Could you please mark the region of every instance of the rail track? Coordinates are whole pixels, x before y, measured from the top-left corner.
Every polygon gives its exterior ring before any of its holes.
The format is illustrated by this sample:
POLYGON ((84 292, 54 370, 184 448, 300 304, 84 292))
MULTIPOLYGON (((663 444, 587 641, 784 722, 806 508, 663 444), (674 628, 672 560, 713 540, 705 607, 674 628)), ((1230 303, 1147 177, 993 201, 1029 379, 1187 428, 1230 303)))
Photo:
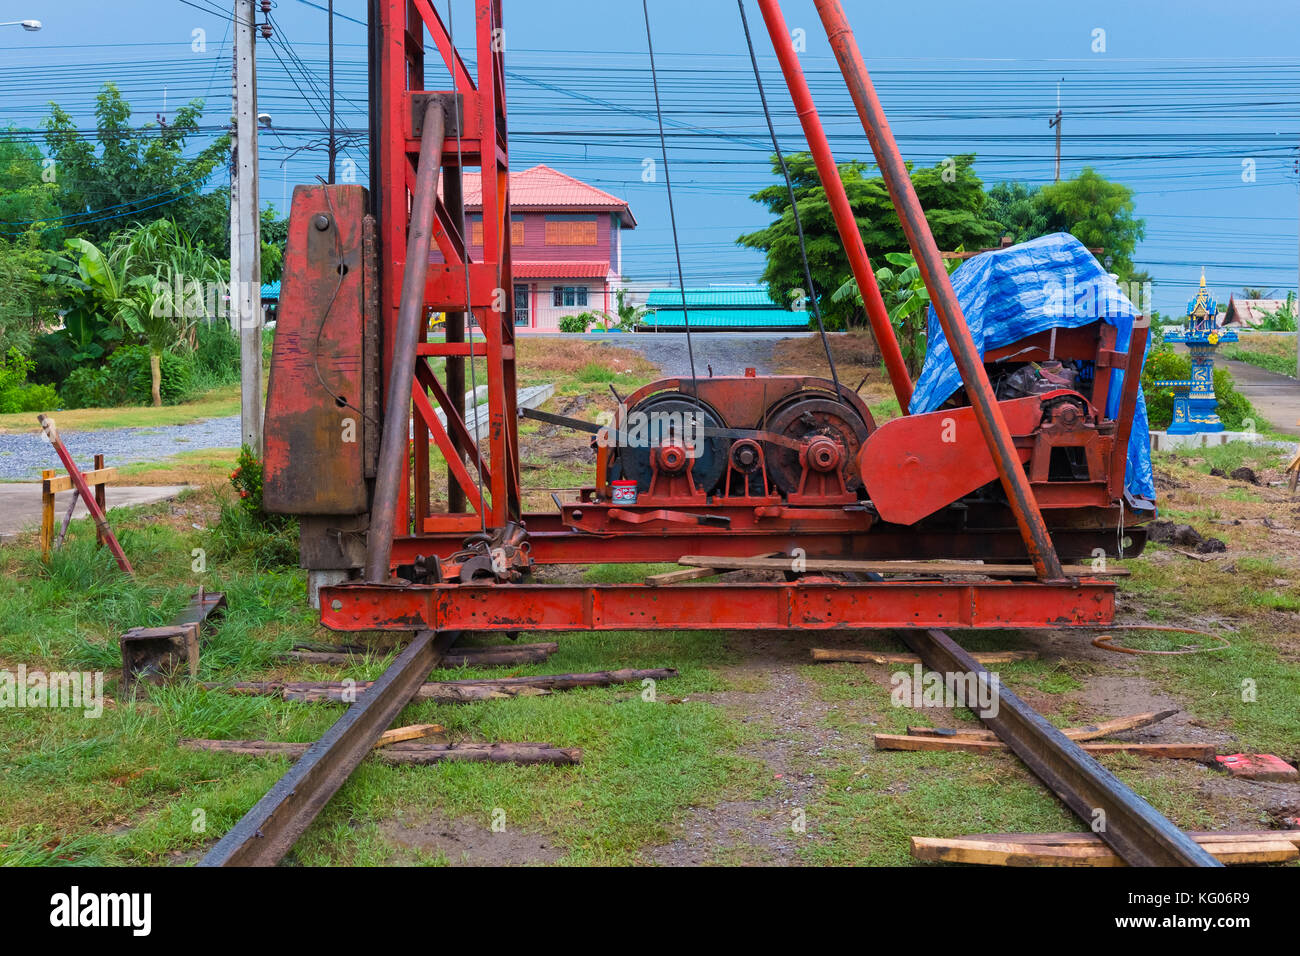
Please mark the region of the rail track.
MULTIPOLYGON (((996 716, 977 715, 1054 794, 1130 866, 1221 867, 1218 860, 1013 693, 992 681, 989 671, 942 630, 901 631, 902 638, 929 669, 938 673, 971 675, 997 695, 996 716)), ((459 632, 424 631, 417 632, 387 670, 265 795, 201 860, 199 866, 273 866, 284 857, 418 690, 459 637, 459 632)))

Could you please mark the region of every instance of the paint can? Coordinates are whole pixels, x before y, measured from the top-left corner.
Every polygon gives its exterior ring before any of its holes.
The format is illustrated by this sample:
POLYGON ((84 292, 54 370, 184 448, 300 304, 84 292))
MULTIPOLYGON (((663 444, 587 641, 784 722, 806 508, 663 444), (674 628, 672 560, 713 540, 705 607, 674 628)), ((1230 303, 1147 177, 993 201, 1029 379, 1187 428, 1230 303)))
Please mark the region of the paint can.
POLYGON ((612 500, 614 504, 632 505, 636 504, 638 491, 636 480, 615 480, 611 482, 612 488, 612 500))

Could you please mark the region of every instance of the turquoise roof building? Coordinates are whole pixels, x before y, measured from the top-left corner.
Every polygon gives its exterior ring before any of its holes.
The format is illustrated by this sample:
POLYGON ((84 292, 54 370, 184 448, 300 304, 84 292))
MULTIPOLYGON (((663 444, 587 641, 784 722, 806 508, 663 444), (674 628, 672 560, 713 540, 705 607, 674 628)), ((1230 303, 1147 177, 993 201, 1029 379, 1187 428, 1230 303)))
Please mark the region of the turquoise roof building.
POLYGON ((691 330, 753 331, 773 329, 782 330, 803 330, 809 327, 811 312, 786 310, 770 300, 766 286, 748 285, 685 289, 686 315, 682 307, 683 292, 677 288, 655 289, 650 294, 646 303, 647 313, 641 321, 641 330, 684 331, 688 314, 691 330))

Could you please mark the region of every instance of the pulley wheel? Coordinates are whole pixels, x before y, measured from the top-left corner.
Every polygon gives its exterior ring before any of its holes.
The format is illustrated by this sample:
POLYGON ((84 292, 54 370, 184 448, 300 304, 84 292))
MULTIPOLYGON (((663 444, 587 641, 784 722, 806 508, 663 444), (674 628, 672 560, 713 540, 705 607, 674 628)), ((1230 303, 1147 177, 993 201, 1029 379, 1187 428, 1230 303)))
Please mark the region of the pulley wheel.
POLYGON ((695 438, 696 456, 691 465, 691 475, 696 487, 711 495, 715 491, 726 469, 729 440, 721 437, 703 438, 697 433, 704 429, 718 429, 727 427, 718 413, 706 403, 680 392, 659 392, 639 402, 628 411, 628 422, 621 423, 623 430, 629 437, 643 439, 637 446, 620 445, 615 450, 610 468, 610 479, 636 480, 639 493, 648 492, 653 474, 650 458, 651 447, 661 447, 667 444, 686 444, 686 440, 695 438), (693 427, 686 427, 690 421, 695 423, 693 427))
MULTIPOLYGON (((800 392, 786 398, 772 407, 765 416, 765 430, 800 442, 817 437, 830 438, 844 447, 844 458, 840 466, 846 489, 855 492, 862 484, 856 457, 870 430, 855 408, 819 392, 800 392)), ((768 442, 766 455, 769 478, 774 486, 787 495, 798 492, 802 471, 798 451, 768 442)))

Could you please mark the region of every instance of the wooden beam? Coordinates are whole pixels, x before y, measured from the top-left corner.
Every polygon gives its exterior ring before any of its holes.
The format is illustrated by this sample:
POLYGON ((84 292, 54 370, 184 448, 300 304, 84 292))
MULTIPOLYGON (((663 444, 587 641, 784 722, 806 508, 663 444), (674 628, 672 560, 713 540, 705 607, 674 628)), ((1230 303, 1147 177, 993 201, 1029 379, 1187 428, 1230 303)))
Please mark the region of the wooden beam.
MULTIPOLYGON (((425 765, 450 761, 566 765, 582 763, 581 748, 561 748, 549 743, 513 742, 483 743, 433 743, 406 741, 372 749, 372 754, 383 762, 394 764, 425 765)), ((304 742, 282 742, 258 740, 216 740, 182 739, 179 743, 183 748, 250 756, 282 756, 294 761, 303 756, 312 745, 304 742)))
MULTIPOLYGON (((1177 709, 1160 712, 1148 712, 1089 725, 1061 729, 1061 733, 1071 740, 1087 741, 1151 725, 1177 714, 1177 709)), ((911 736, 920 736, 985 740, 998 740, 992 732, 980 727, 946 728, 916 727, 908 726, 907 733, 911 736)))
MULTIPOLYGON (((72 477, 66 474, 58 475, 51 470, 43 473, 42 482, 42 493, 49 494, 71 490, 75 487, 72 477)), ((115 480, 119 477, 117 467, 95 468, 82 473, 88 486, 95 487, 115 480)))
MULTIPOLYGON (((813 648, 810 653, 814 662, 840 662, 911 665, 922 663, 918 655, 903 653, 890 653, 858 649, 833 649, 813 648)), ((972 652, 972 656, 981 664, 1003 664, 1017 661, 1038 659, 1038 651, 1022 650, 1018 651, 972 652)), ((990 734, 989 739, 996 739, 990 734)))
MULTIPOLYGON (((799 560, 800 570, 811 573, 860 573, 948 576, 1036 577, 1034 566, 1027 564, 992 564, 958 561, 875 561, 807 558, 799 560)), ((792 571, 794 567, 792 558, 742 558, 706 555, 687 555, 679 558, 678 563, 689 567, 728 570, 751 570, 792 571)), ((1127 569, 1109 565, 1105 571, 1097 570, 1089 565, 1068 565, 1062 569, 1068 577, 1122 577, 1131 574, 1127 569)))
MULTIPOLYGON (((646 586, 656 587, 681 583, 687 581, 701 579, 724 573, 724 570, 711 567, 692 567, 648 576, 645 581, 646 586)), ((756 558, 780 558, 780 552, 768 552, 754 557, 756 558)))
MULTIPOLYGON (((1001 841, 967 838, 947 839, 912 837, 911 851, 914 858, 925 861, 1010 866, 1120 867, 1126 865, 1120 857, 1093 835, 1096 842, 1077 844, 1046 844, 1023 841, 1001 841)), ((1204 848, 1219 861, 1226 864, 1254 864, 1284 862, 1300 859, 1300 851, 1294 843, 1285 839, 1270 840, 1250 839, 1240 842, 1203 841, 1204 848)))
MULTIPOLYGON (((999 740, 875 734, 873 740, 877 750, 920 751, 950 751, 981 753, 1007 750, 1006 744, 999 740)), ((1080 743, 1082 749, 1092 754, 1131 753, 1151 757, 1160 757, 1174 759, 1190 759, 1208 763, 1213 760, 1215 751, 1213 744, 1129 743, 1093 743, 1080 743)))
MULTIPOLYGON (((676 669, 661 668, 657 669, 629 669, 584 673, 528 676, 494 679, 472 679, 422 683, 415 694, 416 699, 429 699, 446 703, 545 695, 555 691, 671 678, 678 675, 676 669)), ((284 699, 311 702, 322 701, 355 702, 364 696, 371 682, 365 681, 332 681, 328 682, 242 682, 231 685, 212 683, 204 684, 210 689, 245 694, 280 696, 284 699)))

